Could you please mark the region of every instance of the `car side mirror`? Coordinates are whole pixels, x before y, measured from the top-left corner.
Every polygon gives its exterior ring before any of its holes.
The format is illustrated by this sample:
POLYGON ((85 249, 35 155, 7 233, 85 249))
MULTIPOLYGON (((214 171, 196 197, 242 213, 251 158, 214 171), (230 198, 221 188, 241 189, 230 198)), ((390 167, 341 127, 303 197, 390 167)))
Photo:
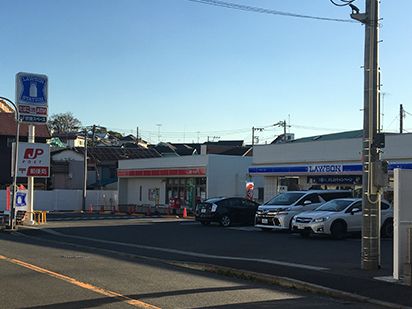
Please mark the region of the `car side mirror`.
POLYGON ((351 213, 352 215, 361 211, 361 209, 357 208, 353 208, 351 211, 351 213))

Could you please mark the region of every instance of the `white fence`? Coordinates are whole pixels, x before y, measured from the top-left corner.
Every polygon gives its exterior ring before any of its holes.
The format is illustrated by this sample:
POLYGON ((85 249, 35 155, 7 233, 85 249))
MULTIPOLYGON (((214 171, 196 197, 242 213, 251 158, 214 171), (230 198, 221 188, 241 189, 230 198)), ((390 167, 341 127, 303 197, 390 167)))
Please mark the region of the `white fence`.
MULTIPOLYGON (((34 210, 61 211, 81 211, 82 209, 83 194, 82 190, 64 190, 42 191, 39 190, 34 192, 34 210)), ((98 210, 103 207, 107 210, 118 206, 118 194, 117 190, 109 191, 103 191, 91 190, 87 191, 86 206, 86 210, 98 210)), ((0 210, 4 210, 6 206, 6 190, 0 190, 0 210)))

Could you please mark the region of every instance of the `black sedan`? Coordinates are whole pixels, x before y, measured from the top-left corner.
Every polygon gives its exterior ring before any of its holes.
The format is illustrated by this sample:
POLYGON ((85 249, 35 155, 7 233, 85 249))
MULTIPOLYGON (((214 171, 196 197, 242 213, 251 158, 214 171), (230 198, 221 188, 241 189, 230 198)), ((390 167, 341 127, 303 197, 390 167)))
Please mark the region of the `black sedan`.
POLYGON ((216 222, 225 227, 231 226, 233 223, 254 225, 254 216, 259 204, 253 201, 244 198, 236 197, 224 198, 211 198, 201 203, 196 206, 195 215, 196 221, 200 221, 203 225, 207 225, 212 222, 216 222))

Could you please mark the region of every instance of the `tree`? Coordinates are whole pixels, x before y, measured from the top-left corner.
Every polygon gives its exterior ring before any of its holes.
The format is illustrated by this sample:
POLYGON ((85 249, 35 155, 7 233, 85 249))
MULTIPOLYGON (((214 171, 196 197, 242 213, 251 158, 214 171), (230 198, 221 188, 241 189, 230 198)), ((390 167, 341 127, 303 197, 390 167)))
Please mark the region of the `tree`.
POLYGON ((112 136, 120 140, 121 139, 123 138, 123 134, 115 131, 109 130, 108 133, 112 136))
POLYGON ((54 133, 61 134, 67 133, 76 132, 79 130, 81 126, 81 122, 76 118, 75 118, 71 112, 65 112, 67 113, 54 114, 51 116, 48 122, 48 126, 50 130, 54 133))

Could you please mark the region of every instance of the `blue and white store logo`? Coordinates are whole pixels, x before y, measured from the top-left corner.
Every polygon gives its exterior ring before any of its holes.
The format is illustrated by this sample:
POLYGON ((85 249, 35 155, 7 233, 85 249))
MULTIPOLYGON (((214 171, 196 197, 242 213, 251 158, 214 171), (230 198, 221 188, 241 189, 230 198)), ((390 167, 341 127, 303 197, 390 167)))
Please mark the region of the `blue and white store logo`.
POLYGON ((27 196, 27 192, 18 191, 17 193, 16 191, 16 206, 19 207, 23 207, 27 206, 26 198, 27 196))
POLYGON ((48 79, 46 75, 26 73, 21 72, 16 75, 16 98, 18 104, 24 104, 40 106, 47 106, 47 89, 48 79))
POLYGON ((339 173, 343 172, 343 165, 331 164, 328 164, 324 165, 316 165, 308 166, 308 173, 339 173))

